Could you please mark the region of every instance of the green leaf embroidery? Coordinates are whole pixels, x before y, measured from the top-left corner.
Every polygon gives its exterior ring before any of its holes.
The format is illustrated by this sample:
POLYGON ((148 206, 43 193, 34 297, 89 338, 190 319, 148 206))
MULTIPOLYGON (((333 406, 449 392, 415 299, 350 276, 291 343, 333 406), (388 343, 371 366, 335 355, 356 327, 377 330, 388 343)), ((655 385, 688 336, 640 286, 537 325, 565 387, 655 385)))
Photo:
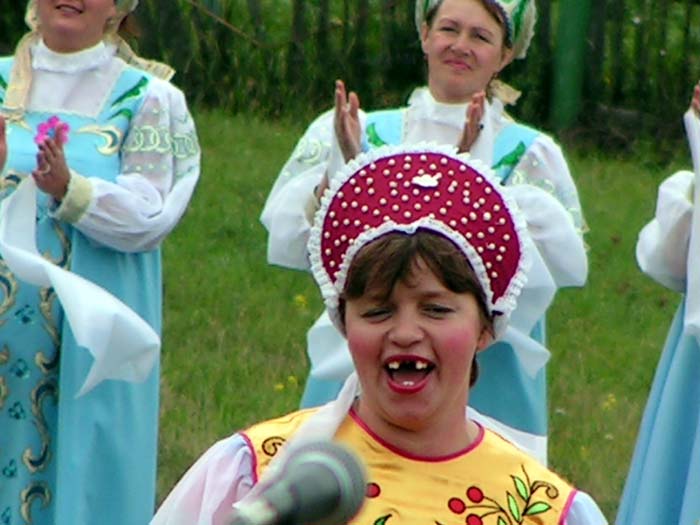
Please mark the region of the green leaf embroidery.
POLYGON ((530 494, 530 490, 526 484, 523 480, 516 476, 511 476, 513 480, 516 489, 521 498, 525 501, 529 500, 530 494))
POLYGON ((546 512, 551 509, 550 505, 544 502, 535 502, 526 509, 524 514, 529 516, 539 514, 546 512))
POLYGON ((376 129, 376 124, 372 123, 367 129, 368 142, 377 147, 379 147, 387 144, 379 135, 376 129))
POLYGON ((133 113, 130 109, 126 108, 124 108, 112 114, 109 118, 109 120, 111 120, 120 116, 124 116, 127 120, 131 120, 133 117, 133 113))
POLYGON ((374 525, 385 525, 388 521, 391 516, 391 514, 388 514, 377 519, 374 523, 374 525))
POLYGON ((0 77, 0 88, 3 88, 1 89, 6 90, 7 88, 7 83, 3 76, 1 74, 0 77))
POLYGON ((518 163, 524 154, 526 150, 525 144, 521 141, 515 149, 500 159, 492 168, 492 169, 496 170, 502 167, 513 167, 518 164, 518 163))
POLYGON ((501 517, 499 517, 497 523, 497 525, 507 525, 506 521, 501 517))
POLYGON ((139 96, 149 81, 147 77, 143 76, 134 86, 121 95, 112 103, 112 108, 123 102, 131 98, 139 96))
POLYGON ((521 522, 522 515, 514 496, 509 492, 507 494, 508 506, 511 514, 515 520, 519 523, 521 522))

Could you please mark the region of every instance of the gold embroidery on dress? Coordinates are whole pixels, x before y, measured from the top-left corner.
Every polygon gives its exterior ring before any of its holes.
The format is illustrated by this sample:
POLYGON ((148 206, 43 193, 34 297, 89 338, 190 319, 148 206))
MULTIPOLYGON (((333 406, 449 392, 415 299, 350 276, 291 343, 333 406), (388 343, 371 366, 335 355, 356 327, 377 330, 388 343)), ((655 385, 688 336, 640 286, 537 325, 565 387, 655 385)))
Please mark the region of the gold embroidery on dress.
POLYGON ((262 450, 266 455, 273 458, 284 444, 286 440, 279 436, 274 436, 267 439, 265 439, 261 446, 262 450))
MULTIPOLYGON (((39 304, 40 311, 44 319, 43 326, 51 338, 54 348, 59 348, 60 344, 60 338, 56 320, 53 313, 53 306, 56 296, 55 292, 53 288, 41 288, 39 292, 40 299, 39 304)), ((60 358, 60 351, 55 351, 53 358, 47 356, 44 351, 38 351, 35 355, 35 363, 42 373, 46 375, 56 370, 58 366, 60 358)), ((64 268, 67 267, 70 259, 70 242, 62 228, 55 225, 55 229, 62 243, 65 256, 55 263, 64 268)), ((49 257, 46 253, 44 256, 48 259, 49 257)))
MULTIPOLYGON (((15 125, 28 131, 33 132, 32 128, 27 122, 23 113, 11 111, 0 111, 0 114, 4 116, 8 124, 15 125)), ((8 134, 9 132, 12 130, 8 130, 8 134)))
POLYGON ((23 490, 20 496, 21 504, 21 515, 25 522, 29 525, 33 523, 31 515, 31 506, 36 500, 40 500, 42 504, 41 508, 47 508, 51 500, 51 492, 48 486, 45 482, 32 482, 27 488, 23 490))
POLYGON ((25 450, 22 457, 24 463, 27 468, 32 474, 44 470, 49 463, 51 458, 50 447, 51 438, 43 411, 44 403, 47 398, 53 399, 54 406, 56 404, 58 395, 57 388, 57 383, 55 378, 50 378, 40 382, 31 393, 32 411, 35 418, 35 424, 39 433, 41 442, 41 450, 38 456, 34 456, 30 447, 25 450))
POLYGON ((42 288, 40 291, 40 303, 39 305, 41 313, 45 320, 44 325, 52 340, 54 346, 58 347, 60 343, 60 339, 53 313, 53 305, 56 298, 56 294, 54 288, 42 288))
POLYGON ((9 170, 0 180, 0 192, 6 192, 7 190, 16 188, 25 176, 13 170, 9 170))
POLYGON ((60 251, 60 255, 54 259, 49 251, 45 251, 42 255, 48 261, 62 268, 68 268, 69 262, 71 244, 70 240, 58 221, 53 221, 53 228, 61 246, 60 251))
POLYGON ((194 130, 184 133, 179 133, 171 134, 170 129, 164 126, 143 125, 133 127, 130 131, 125 145, 123 151, 129 153, 144 153, 153 152, 161 154, 168 154, 172 153, 177 159, 184 159, 189 158, 199 153, 200 149, 195 131, 194 130))
POLYGON ((9 396, 9 388, 7 385, 5 378, 0 376, 0 409, 2 409, 6 400, 9 396))
MULTIPOLYGON (((15 304, 18 290, 18 284, 13 274, 3 260, 0 260, 0 315, 2 315, 9 311, 15 304)), ((6 319, 0 319, 0 328, 6 321, 6 319)), ((2 361, 0 357, 0 365, 2 361)))
MULTIPOLYGON (((9 388, 7 385, 6 379, 0 375, 0 409, 2 409, 6 400, 9 396, 9 388)), ((0 366, 4 366, 9 362, 10 358, 10 350, 6 344, 0 352, 0 366)))
POLYGON ((104 140, 105 144, 97 148, 98 152, 106 156, 110 156, 118 153, 123 139, 123 132, 115 126, 110 126, 91 125, 80 128, 76 133, 89 133, 97 135, 104 140))

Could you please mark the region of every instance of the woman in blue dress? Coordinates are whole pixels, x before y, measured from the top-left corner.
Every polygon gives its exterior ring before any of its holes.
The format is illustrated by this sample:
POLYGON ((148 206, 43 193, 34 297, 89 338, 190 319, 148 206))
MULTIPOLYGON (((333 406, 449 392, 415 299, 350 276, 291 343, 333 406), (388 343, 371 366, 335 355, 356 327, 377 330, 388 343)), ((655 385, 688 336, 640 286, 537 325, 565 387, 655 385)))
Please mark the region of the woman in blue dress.
MULTIPOLYGON (((534 0, 416 0, 416 24, 428 67, 428 86, 415 89, 406 107, 364 113, 355 93, 347 93, 343 82, 336 82, 335 108, 317 118, 309 127, 277 178, 260 217, 268 232, 268 262, 300 270, 308 270, 306 246, 313 214, 328 180, 360 150, 368 150, 385 144, 416 143, 430 141, 453 145, 494 169, 503 183, 516 188, 537 248, 531 255, 532 266, 528 283, 507 334, 478 357, 482 373, 491 379, 477 385, 470 398, 472 406, 486 416, 504 423, 518 442, 544 462, 547 454, 546 350, 544 315, 558 287, 584 285, 587 275, 587 258, 582 236, 585 227, 577 191, 561 149, 549 136, 516 122, 505 112, 505 104, 514 102, 513 90, 494 79, 514 58, 524 58, 534 31, 536 9, 534 0), (554 224, 533 192, 533 186, 547 190, 569 213, 570 221, 554 224)), ((301 406, 316 406, 334 398, 353 367, 345 340, 324 312, 307 334, 311 369, 301 406)))
MULTIPOLYGON (((162 315, 160 243, 177 223, 188 203, 199 175, 200 154, 195 129, 182 93, 166 80, 173 74, 169 66, 140 59, 117 34, 122 21, 136 6, 138 0, 29 0, 27 18, 31 31, 20 41, 13 56, 0 59, 0 110, 6 126, 7 154, 0 185, 0 197, 9 202, 16 189, 36 184, 36 245, 44 259, 103 288, 122 301, 159 333, 162 315)), ((107 380, 78 396, 94 358, 79 345, 54 288, 30 285, 10 270, 10 259, 0 262, 0 525, 110 525, 144 525, 151 517, 155 502, 159 370, 156 363, 143 383, 107 380)), ((102 338, 115 336, 103 329, 102 338)))
MULTIPOLYGON (((695 525, 700 522, 700 350, 697 301, 700 288, 698 278, 697 226, 696 173, 681 171, 671 176, 660 185, 655 217, 640 233, 637 246, 637 259, 642 271, 663 285, 684 295, 671 325, 657 369, 641 425, 617 518, 617 525, 656 525, 660 523, 679 525, 695 525)), ((700 129, 700 84, 695 87, 692 103, 693 114, 686 114, 687 124, 691 140, 698 140, 700 135, 693 136, 690 128, 700 129)), ((691 144, 691 150, 700 151, 700 143, 691 144)))

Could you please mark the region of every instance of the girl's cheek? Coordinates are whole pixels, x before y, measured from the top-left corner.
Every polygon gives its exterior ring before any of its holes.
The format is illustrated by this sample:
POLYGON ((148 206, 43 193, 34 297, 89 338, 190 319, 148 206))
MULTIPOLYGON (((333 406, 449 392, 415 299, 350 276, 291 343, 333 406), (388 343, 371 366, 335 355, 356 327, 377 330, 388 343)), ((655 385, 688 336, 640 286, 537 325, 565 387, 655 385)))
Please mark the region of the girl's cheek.
POLYGON ((346 335, 347 335, 348 344, 350 351, 353 356, 362 357, 374 354, 378 352, 377 344, 371 336, 361 331, 355 330, 349 327, 346 335))
POLYGON ((473 341, 473 346, 478 345, 480 332, 478 326, 471 327, 462 325, 451 330, 443 332, 442 342, 445 347, 452 348, 463 349, 465 346, 465 342, 469 341, 473 341))

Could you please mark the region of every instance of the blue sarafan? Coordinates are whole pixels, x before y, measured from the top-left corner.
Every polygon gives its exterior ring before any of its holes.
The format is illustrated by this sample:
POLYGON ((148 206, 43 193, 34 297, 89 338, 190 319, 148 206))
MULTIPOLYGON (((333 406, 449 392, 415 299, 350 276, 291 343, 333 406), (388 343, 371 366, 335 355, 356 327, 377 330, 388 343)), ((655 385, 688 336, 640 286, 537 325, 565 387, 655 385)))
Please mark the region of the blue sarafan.
MULTIPOLYGON (((637 248, 637 260, 642 270, 661 284, 683 294, 669 331, 656 372, 642 421, 616 522, 620 525, 649 525, 661 523, 672 523, 680 525, 695 525, 700 518, 700 400, 700 269, 700 253, 700 121, 696 112, 689 110, 684 117, 693 158, 694 172, 684 171, 674 174, 660 185, 655 217, 640 233, 637 248)), ((693 107, 700 108, 700 87, 695 87, 693 107)))

